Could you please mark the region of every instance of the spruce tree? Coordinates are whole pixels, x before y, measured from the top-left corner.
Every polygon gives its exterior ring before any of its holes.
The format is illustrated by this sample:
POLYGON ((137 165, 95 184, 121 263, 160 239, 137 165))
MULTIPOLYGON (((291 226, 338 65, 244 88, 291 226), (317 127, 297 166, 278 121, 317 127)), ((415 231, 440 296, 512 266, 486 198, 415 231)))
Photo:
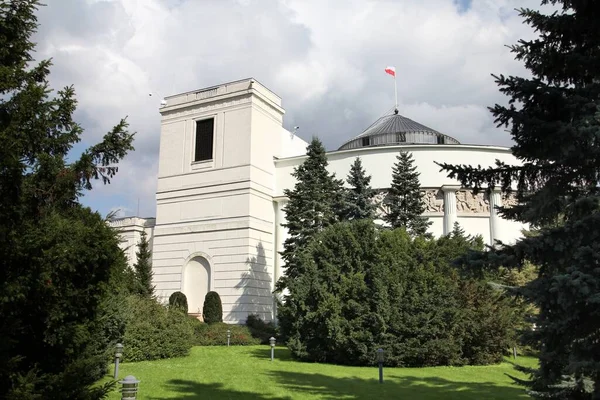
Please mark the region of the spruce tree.
POLYGON ((517 60, 522 61, 532 74, 528 77, 495 76, 500 91, 510 98, 508 106, 496 105, 490 109, 499 126, 509 127, 513 142, 512 153, 521 163, 513 165, 498 161, 490 168, 442 164, 443 169, 465 186, 480 190, 498 186, 506 192, 514 190, 518 203, 515 207, 498 210, 505 218, 526 223, 540 228, 536 235, 526 237, 513 245, 506 245, 485 258, 490 268, 501 262, 508 267, 519 267, 529 262, 539 267, 537 278, 525 285, 521 292, 537 306, 536 328, 530 337, 540 348, 540 368, 532 376, 532 395, 545 398, 600 399, 600 347, 598 343, 600 300, 600 271, 597 266, 600 262, 600 201, 598 184, 600 165, 600 74, 600 1, 550 1, 546 0, 541 3, 555 5, 558 10, 550 14, 530 9, 520 9, 520 15, 540 36, 532 40, 522 40, 511 48, 517 60))
POLYGON ((73 88, 68 87, 53 94, 48 81, 50 61, 33 62, 34 43, 30 39, 37 28, 36 11, 39 4, 36 0, 0 1, 0 185, 0 341, 0 399, 101 399, 107 394, 109 386, 95 384, 105 373, 109 356, 109 343, 120 330, 109 312, 112 306, 110 296, 119 290, 119 280, 127 264, 117 234, 100 215, 81 205, 78 201, 84 190, 90 190, 96 178, 108 184, 117 171, 116 165, 132 148, 133 135, 127 132, 127 123, 123 120, 106 135, 103 141, 85 150, 79 158, 74 154, 67 157, 74 144, 80 141, 83 129, 72 119, 77 104, 73 88))
POLYGON ((297 269, 296 258, 299 252, 303 250, 316 233, 340 220, 344 210, 344 194, 342 182, 326 170, 328 163, 325 149, 318 138, 313 138, 307 149, 307 159, 295 169, 292 175, 297 180, 294 189, 287 189, 283 192, 289 200, 284 209, 286 217, 286 223, 282 225, 288 229, 288 237, 284 243, 284 250, 281 255, 285 265, 284 273, 277 285, 278 290, 283 290, 286 286, 288 280, 297 278, 302 272, 297 269))
POLYGON ((376 207, 372 200, 375 194, 374 190, 370 187, 371 176, 366 175, 366 172, 363 168, 360 157, 357 157, 351 167, 347 180, 350 188, 346 190, 346 209, 343 218, 347 220, 374 219, 376 207))
POLYGON ((431 223, 427 218, 421 216, 425 209, 420 190, 419 173, 413 163, 414 161, 411 154, 402 150, 397 157, 397 162, 394 164, 392 172, 392 181, 387 200, 389 207, 389 212, 384 216, 384 220, 390 224, 392 228, 404 228, 410 233, 414 235, 425 235, 431 223))
POLYGON ((153 275, 152 266, 152 254, 146 232, 142 230, 140 241, 138 244, 138 249, 136 253, 137 259, 136 263, 134 265, 136 287, 135 288, 136 293, 143 297, 154 297, 154 292, 155 288, 152 284, 153 275))

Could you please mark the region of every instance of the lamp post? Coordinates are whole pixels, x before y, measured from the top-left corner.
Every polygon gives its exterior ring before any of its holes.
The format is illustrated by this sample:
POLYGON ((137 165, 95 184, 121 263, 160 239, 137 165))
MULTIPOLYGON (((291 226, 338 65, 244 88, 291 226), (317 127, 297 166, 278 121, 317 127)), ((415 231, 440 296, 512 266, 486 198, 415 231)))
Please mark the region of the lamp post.
POLYGON ((122 395, 121 400, 136 400, 137 396, 139 380, 137 380, 134 376, 130 375, 118 382, 122 385, 121 391, 122 395))
POLYGON ((383 382, 383 370, 384 354, 384 350, 381 348, 380 347, 377 351, 377 358, 379 369, 379 383, 382 384, 383 382))
POLYGON ((271 348, 271 361, 275 360, 274 359, 274 351, 276 340, 274 337, 271 337, 269 340, 271 348))
POLYGON ((230 344, 231 331, 229 328, 227 331, 227 345, 229 348, 230 344))
POLYGON ((114 375, 114 379, 117 379, 118 377, 119 363, 120 359, 122 356, 123 345, 121 343, 117 343, 115 349, 115 364, 114 375))

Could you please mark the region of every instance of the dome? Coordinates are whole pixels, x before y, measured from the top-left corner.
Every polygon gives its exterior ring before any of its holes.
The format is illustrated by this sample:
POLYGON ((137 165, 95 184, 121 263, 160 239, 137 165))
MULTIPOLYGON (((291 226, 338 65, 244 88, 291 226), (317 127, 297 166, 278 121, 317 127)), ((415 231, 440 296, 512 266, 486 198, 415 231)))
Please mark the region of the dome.
POLYGON ((396 109, 393 114, 386 115, 380 118, 359 135, 343 144, 338 150, 345 150, 366 147, 374 147, 390 145, 413 144, 461 144, 458 140, 434 130, 399 114, 396 109))

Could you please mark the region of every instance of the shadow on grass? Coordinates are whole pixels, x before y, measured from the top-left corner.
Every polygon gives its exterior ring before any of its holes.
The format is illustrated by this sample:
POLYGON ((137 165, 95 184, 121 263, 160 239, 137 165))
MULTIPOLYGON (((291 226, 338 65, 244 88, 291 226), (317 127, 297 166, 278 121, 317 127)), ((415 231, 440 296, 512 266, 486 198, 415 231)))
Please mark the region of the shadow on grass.
POLYGON ((356 377, 332 377, 326 375, 279 371, 269 373, 278 385, 293 393, 297 394, 299 399, 309 395, 328 400, 341 399, 363 400, 372 399, 413 399, 417 400, 448 399, 474 400, 489 399, 506 400, 511 399, 528 398, 523 389, 503 386, 499 386, 493 383, 464 383, 454 382, 435 377, 422 378, 412 377, 396 377, 384 378, 384 383, 380 385, 377 379, 364 379, 356 377))
MULTIPOLYGON (((187 380, 169 380, 166 388, 171 394, 175 394, 177 399, 192 400, 221 400, 219 399, 234 400, 240 399, 249 400, 262 400, 273 399, 273 397, 266 397, 260 394, 251 392, 237 391, 229 389, 225 389, 223 384, 219 383, 208 384, 195 382, 187 380)), ((164 397, 146 397, 151 400, 162 400, 164 397)), ((289 397, 278 397, 278 399, 287 400, 293 399, 289 397)))
MULTIPOLYGON (((287 347, 283 346, 276 346, 274 356, 278 361, 290 361, 299 362, 293 358, 290 351, 287 347)), ((254 358, 266 360, 270 360, 271 351, 270 347, 264 346, 260 348, 255 348, 249 351, 250 356, 254 358)))
MULTIPOLYGON (((291 393, 285 397, 227 389, 220 383, 207 384, 184 380, 170 380, 165 387, 175 398, 188 400, 197 399, 209 399, 214 400, 225 399, 232 400, 236 399, 259 400, 280 399, 285 400, 302 399, 311 396, 315 398, 329 400, 345 399, 352 400, 383 399, 411 399, 418 400, 449 399, 474 400, 489 399, 503 400, 527 398, 523 389, 501 386, 491 383, 458 383, 435 377, 422 378, 412 377, 395 377, 385 378, 384 384, 379 384, 377 379, 365 379, 357 377, 334 377, 326 375, 280 371, 273 371, 268 373, 274 381, 275 385, 291 393)), ((161 398, 149 397, 149 399, 157 400, 161 398)))

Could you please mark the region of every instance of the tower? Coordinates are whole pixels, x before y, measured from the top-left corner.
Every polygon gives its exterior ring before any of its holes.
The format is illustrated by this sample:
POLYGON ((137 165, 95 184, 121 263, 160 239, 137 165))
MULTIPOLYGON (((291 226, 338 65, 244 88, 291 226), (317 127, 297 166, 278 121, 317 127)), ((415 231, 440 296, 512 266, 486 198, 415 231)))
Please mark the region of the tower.
POLYGON ((165 298, 178 289, 188 296, 189 313, 201 313, 205 295, 210 290, 218 292, 223 302, 223 317, 226 322, 244 322, 248 314, 258 314, 262 319, 273 319, 273 275, 275 216, 273 201, 275 182, 274 158, 279 155, 289 134, 282 126, 283 111, 280 98, 254 79, 246 79, 200 90, 166 97, 166 105, 160 110, 162 114, 157 195, 157 210, 153 247, 154 280, 158 295, 165 298))

